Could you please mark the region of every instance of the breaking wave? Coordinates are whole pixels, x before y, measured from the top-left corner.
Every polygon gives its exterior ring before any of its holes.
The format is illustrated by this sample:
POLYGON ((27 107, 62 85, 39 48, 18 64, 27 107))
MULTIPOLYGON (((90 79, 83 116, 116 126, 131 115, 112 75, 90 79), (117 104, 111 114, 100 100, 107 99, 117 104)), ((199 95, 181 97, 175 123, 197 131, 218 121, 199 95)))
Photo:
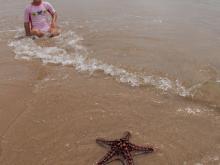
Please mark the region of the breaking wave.
POLYGON ((44 39, 34 40, 30 38, 20 38, 22 32, 18 31, 14 39, 10 41, 8 45, 13 48, 14 53, 16 59, 23 59, 27 60, 36 59, 41 59, 43 63, 51 63, 72 66, 78 71, 81 72, 86 71, 92 74, 93 72, 98 71, 103 71, 107 75, 114 77, 119 82, 128 84, 133 87, 144 86, 153 86, 158 89, 168 92, 172 92, 181 96, 192 96, 192 91, 195 87, 187 89, 181 84, 179 80, 172 80, 166 77, 162 77, 153 75, 145 75, 142 73, 133 73, 126 70, 122 68, 109 64, 103 62, 94 58, 90 58, 87 49, 82 44, 83 37, 78 36, 75 32, 69 31, 64 33, 58 37, 52 39, 50 42, 52 42, 52 47, 49 43, 41 44, 48 40, 44 39), (40 41, 41 45, 37 42, 40 41))

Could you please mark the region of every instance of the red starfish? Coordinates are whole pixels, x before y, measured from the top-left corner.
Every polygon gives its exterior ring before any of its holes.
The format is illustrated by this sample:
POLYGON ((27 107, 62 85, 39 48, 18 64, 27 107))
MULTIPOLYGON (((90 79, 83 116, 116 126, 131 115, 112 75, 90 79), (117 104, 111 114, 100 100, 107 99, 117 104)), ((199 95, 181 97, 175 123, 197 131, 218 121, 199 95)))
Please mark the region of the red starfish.
POLYGON ((151 147, 146 147, 138 146, 129 142, 129 139, 131 135, 129 132, 125 132, 123 137, 120 139, 109 141, 102 139, 97 139, 96 142, 102 146, 106 148, 110 148, 110 149, 106 155, 96 164, 99 165, 105 165, 115 160, 119 160, 125 165, 134 165, 133 156, 136 155, 147 153, 151 153, 155 150, 151 147))

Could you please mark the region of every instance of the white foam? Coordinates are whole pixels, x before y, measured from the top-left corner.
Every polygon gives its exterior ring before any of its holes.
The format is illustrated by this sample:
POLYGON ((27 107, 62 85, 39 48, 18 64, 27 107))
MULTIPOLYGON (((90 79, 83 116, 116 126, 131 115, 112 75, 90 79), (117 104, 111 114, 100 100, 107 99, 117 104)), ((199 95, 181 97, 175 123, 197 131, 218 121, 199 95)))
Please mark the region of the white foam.
POLYGON ((159 19, 154 19, 153 22, 158 23, 163 23, 163 20, 159 19))
POLYGON ((196 108, 187 107, 187 108, 180 109, 182 108, 180 108, 176 111, 181 112, 186 112, 186 113, 195 115, 196 114, 201 113, 201 109, 197 108, 196 108))
POLYGON ((203 164, 214 164, 219 163, 219 159, 220 161, 219 156, 215 155, 207 155, 203 157, 201 161, 203 164))
MULTIPOLYGON (((162 77, 153 75, 144 75, 140 73, 133 73, 126 70, 122 68, 117 67, 113 65, 104 63, 101 61, 93 58, 89 58, 89 55, 86 49, 81 43, 83 39, 70 30, 57 37, 53 39, 55 43, 53 47, 44 47, 40 46, 33 40, 29 38, 17 39, 15 39, 9 42, 9 46, 12 47, 16 55, 15 56, 16 59, 23 59, 27 60, 36 59, 41 59, 45 63, 52 63, 66 65, 70 65, 74 66, 76 70, 81 72, 86 71, 92 73, 99 70, 104 72, 104 74, 112 76, 118 81, 122 83, 126 83, 134 87, 142 86, 146 85, 153 86, 164 91, 169 91, 177 94, 181 96, 190 96, 190 90, 188 90, 177 80, 173 81, 166 77, 162 77)), ((19 38, 19 35, 21 35, 20 29, 16 35, 16 38, 19 38)))
POLYGON ((9 29, 11 30, 4 30, 0 31, 0 33, 15 32, 17 32, 17 30, 13 29, 9 29))
POLYGON ((176 80, 176 84, 175 82, 176 86, 176 93, 180 94, 179 95, 184 97, 192 95, 191 91, 193 91, 193 89, 191 88, 187 89, 181 84, 179 80, 176 80))
POLYGON ((182 112, 187 113, 192 115, 196 115, 204 112, 209 112, 214 111, 212 109, 208 109, 203 107, 204 108, 198 107, 184 107, 186 108, 181 108, 177 109, 177 112, 182 112))

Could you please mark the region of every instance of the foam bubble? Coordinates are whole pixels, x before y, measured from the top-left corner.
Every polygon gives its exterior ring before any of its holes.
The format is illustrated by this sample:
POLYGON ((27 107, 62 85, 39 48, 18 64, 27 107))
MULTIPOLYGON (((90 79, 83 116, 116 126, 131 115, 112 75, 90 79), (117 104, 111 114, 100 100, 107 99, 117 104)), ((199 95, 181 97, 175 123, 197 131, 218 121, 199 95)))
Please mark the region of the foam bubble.
POLYGON ((187 108, 180 109, 182 108, 180 108, 176 111, 181 112, 186 112, 186 113, 195 115, 196 114, 201 113, 201 109, 197 108, 196 108, 187 107, 187 108))
POLYGON ((204 112, 208 112, 209 111, 210 112, 214 110, 210 109, 197 107, 184 107, 186 108, 181 108, 177 109, 177 112, 182 112, 187 113, 192 115, 196 115, 204 112))
MULTIPOLYGON (((104 63, 101 61, 94 58, 90 58, 87 49, 80 42, 84 39, 78 36, 77 34, 71 31, 68 31, 57 37, 53 39, 54 43, 54 46, 42 46, 38 45, 35 41, 29 38, 15 39, 9 42, 8 46, 12 47, 16 55, 15 56, 16 59, 23 59, 27 60, 36 59, 41 59, 45 64, 50 63, 66 65, 70 65, 74 67, 78 71, 82 72, 86 71, 92 73, 96 71, 103 71, 104 74, 114 77, 118 81, 122 83, 127 83, 133 87, 144 86, 148 85, 153 86, 164 91, 169 91, 177 94, 181 96, 190 96, 191 92, 189 91, 192 89, 187 89, 177 80, 173 81, 166 77, 162 77, 154 75, 144 75, 141 73, 133 73, 126 70, 122 68, 117 67, 113 65, 104 63)), ((21 35, 20 29, 14 37, 19 38, 18 36, 21 35)))
POLYGON ((153 22, 158 23, 163 23, 163 20, 161 19, 154 19, 153 22))
POLYGON ((10 29, 8 30, 1 30, 0 33, 15 32, 16 32, 18 31, 14 29, 10 29))

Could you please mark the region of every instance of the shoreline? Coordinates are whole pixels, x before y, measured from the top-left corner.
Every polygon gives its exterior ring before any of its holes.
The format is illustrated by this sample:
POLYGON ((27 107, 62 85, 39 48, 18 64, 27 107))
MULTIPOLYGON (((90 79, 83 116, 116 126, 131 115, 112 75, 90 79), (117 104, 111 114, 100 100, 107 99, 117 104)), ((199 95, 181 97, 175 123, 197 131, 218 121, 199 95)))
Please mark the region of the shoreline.
POLYGON ((163 163, 164 165, 172 163, 179 164, 186 162, 190 164, 208 161, 208 164, 215 164, 219 163, 215 159, 220 149, 218 143, 219 134, 216 130, 220 130, 219 116, 213 115, 213 112, 203 112, 193 115, 184 111, 178 112, 178 108, 189 106, 189 103, 166 95, 160 95, 149 89, 133 88, 116 82, 110 78, 106 78, 98 74, 90 75, 76 72, 72 68, 52 65, 42 65, 42 63, 37 61, 30 61, 14 60, 13 55, 8 47, 1 54, 8 55, 4 57, 0 57, 5 64, 1 66, 0 74, 1 78, 0 87, 2 95, 0 99, 2 108, 0 112, 1 122, 0 132, 2 136, 1 141, 1 150, 0 163, 4 165, 24 165, 35 164, 58 165, 63 164, 68 165, 77 164, 86 165, 95 163, 106 151, 95 144, 95 139, 99 137, 114 138, 120 137, 124 131, 131 131, 132 135, 131 141, 140 144, 151 144, 160 148, 160 152, 148 156, 135 157, 135 162, 140 164, 144 162, 154 165, 163 163), (3 83, 7 84, 5 87, 3 83))
MULTIPOLYGON (((220 165, 220 159, 220 82, 220 44, 219 31, 220 24, 219 17, 220 3, 206 0, 194 1, 168 0, 164 1, 128 0, 124 1, 80 0, 69 0, 65 1, 55 0, 51 2, 59 15, 58 24, 63 31, 59 38, 32 40, 24 37, 23 24, 23 11, 27 2, 19 0, 2 3, 0 21, 0 165, 83 165, 94 164, 108 151, 96 144, 96 138, 114 139, 119 138, 126 131, 131 132, 131 142, 140 145, 152 145, 159 150, 152 154, 134 157, 135 164, 147 165, 220 165)), ((112 162, 111 165, 119 165, 121 162, 112 162)))

